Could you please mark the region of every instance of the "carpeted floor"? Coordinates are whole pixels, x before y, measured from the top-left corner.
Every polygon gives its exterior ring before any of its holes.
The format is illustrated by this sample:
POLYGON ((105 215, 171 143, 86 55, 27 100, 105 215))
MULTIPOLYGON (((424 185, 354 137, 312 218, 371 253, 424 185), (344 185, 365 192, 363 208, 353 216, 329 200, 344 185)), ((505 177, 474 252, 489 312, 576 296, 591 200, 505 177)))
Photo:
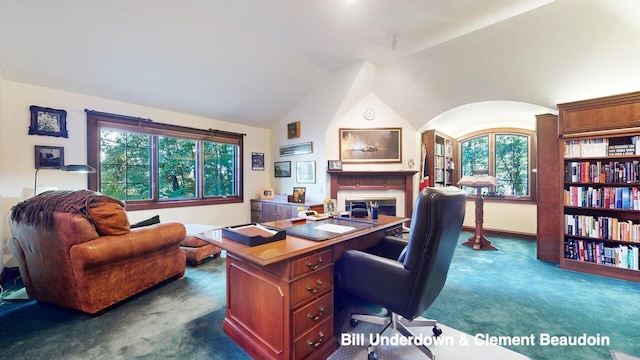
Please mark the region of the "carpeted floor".
MULTIPOLYGON (((492 336, 525 336, 547 334, 555 336, 609 336, 611 344, 606 346, 504 346, 533 359, 611 359, 610 350, 617 350, 633 356, 640 356, 640 345, 637 341, 640 325, 635 319, 638 312, 637 301, 640 297, 640 284, 562 270, 555 265, 535 260, 535 242, 491 236, 491 240, 500 251, 476 251, 460 245, 456 250, 449 277, 442 293, 425 315, 468 334, 488 334, 492 336)), ((0 302, 0 359, 249 359, 247 355, 223 333, 221 324, 224 317, 225 295, 224 259, 213 259, 196 268, 188 267, 184 278, 161 286, 131 299, 96 317, 31 301, 23 302, 0 302)), ((346 298, 336 304, 337 309, 343 308, 350 299, 346 298)), ((460 243, 465 241, 471 234, 462 233, 460 243)), ((4 288, 12 288, 12 283, 6 283, 4 288)))

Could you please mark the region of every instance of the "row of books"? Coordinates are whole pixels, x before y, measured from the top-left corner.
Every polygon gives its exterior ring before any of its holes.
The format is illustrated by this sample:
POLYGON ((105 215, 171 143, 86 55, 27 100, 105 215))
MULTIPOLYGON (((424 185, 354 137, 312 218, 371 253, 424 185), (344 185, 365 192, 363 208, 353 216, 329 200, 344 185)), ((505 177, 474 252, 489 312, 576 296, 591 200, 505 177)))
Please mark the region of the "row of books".
POLYGON ((566 158, 589 157, 606 156, 608 150, 609 142, 608 138, 603 138, 601 139, 591 139, 573 140, 569 140, 565 141, 565 152, 564 157, 566 158))
POLYGON ((565 182, 582 182, 605 183, 629 183, 640 182, 640 161, 635 160, 633 161, 620 162, 618 161, 599 161, 591 162, 587 161, 579 162, 569 162, 565 163, 565 182))
POLYGON ((565 214, 565 235, 574 236, 588 237, 596 239, 624 241, 637 243, 640 242, 640 224, 634 223, 630 220, 620 220, 614 217, 599 216, 579 215, 565 214))
POLYGON ((445 143, 447 144, 435 143, 435 155, 450 157, 452 157, 452 143, 448 141, 445 143))
POLYGON ((637 187, 601 187, 601 188, 589 186, 590 187, 569 186, 564 192, 564 206, 600 208, 605 209, 640 210, 640 193, 637 187))
POLYGON ((564 243, 564 247, 565 258, 573 260, 586 262, 635 270, 639 270, 639 247, 634 245, 629 246, 625 245, 613 246, 608 246, 601 242, 590 241, 574 239, 566 239, 564 243))
POLYGON ((594 139, 569 140, 565 141, 565 149, 564 158, 591 157, 618 156, 623 155, 636 155, 640 154, 640 145, 639 136, 631 136, 633 137, 618 138, 616 142, 611 144, 608 138, 594 139))

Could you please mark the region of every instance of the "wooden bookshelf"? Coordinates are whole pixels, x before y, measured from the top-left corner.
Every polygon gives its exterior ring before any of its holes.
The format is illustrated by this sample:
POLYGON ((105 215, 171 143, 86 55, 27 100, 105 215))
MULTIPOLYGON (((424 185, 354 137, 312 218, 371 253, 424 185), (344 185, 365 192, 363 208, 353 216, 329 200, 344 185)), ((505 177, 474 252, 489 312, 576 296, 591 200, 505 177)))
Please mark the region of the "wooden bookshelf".
MULTIPOLYGON (((640 241, 640 173, 640 145, 634 145, 640 138, 640 92, 595 99, 559 104, 558 135, 558 148, 561 168, 557 169, 561 179, 556 176, 539 177, 539 184, 553 191, 555 187, 548 182, 562 183, 562 193, 555 193, 562 201, 561 213, 562 217, 559 244, 560 264, 562 268, 633 281, 640 281, 639 261, 640 241)), ((547 210, 550 216, 558 216, 554 203, 547 210)), ((553 231, 547 231, 546 236, 553 236, 553 231)), ((544 217, 537 224, 550 220, 544 217)))
POLYGON ((457 141, 450 137, 435 130, 427 130, 422 135, 422 142, 426 145, 429 179, 429 186, 433 187, 454 185, 457 183, 456 166, 455 162, 457 151, 457 141))

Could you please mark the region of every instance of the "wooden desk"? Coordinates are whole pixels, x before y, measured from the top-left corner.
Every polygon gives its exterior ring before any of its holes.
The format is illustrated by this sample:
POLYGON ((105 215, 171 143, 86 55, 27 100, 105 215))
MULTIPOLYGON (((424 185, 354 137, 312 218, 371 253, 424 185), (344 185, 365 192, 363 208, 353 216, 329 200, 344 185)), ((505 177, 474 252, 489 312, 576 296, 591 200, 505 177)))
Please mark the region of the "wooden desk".
MULTIPOLYGON (((226 316, 223 323, 223 330, 254 359, 325 359, 337 349, 337 340, 334 331, 333 265, 347 249, 365 249, 378 243, 384 235, 398 234, 406 218, 380 216, 375 225, 320 242, 289 236, 286 239, 252 247, 221 237, 220 230, 196 235, 227 251, 226 265, 227 289, 226 316)), ((294 225, 288 220, 265 223, 272 226, 284 228, 294 225)))

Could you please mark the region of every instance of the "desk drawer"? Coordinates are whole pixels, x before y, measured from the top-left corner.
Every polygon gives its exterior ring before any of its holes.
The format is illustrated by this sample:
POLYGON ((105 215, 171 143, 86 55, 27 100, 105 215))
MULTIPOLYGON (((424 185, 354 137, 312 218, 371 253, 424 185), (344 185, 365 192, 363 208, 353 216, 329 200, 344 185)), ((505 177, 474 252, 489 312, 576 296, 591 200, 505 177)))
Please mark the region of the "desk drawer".
POLYGON ((323 266, 333 263, 332 249, 330 249, 318 253, 310 255, 292 262, 291 271, 291 278, 295 278, 295 277, 306 273, 310 273, 323 266))
POLYGON ((254 211, 262 211, 262 202, 252 201, 251 204, 251 210, 254 211))
POLYGON ((293 313, 293 338, 295 339, 300 335, 323 321, 328 317, 332 316, 334 307, 333 292, 329 292, 318 299, 299 309, 293 313))
POLYGON ((331 340, 333 336, 333 316, 331 316, 308 332, 303 335, 294 342, 294 359, 303 359, 316 350, 324 345, 326 342, 331 340))
POLYGON ((330 266, 293 282, 291 286, 291 303, 293 307, 308 299, 319 296, 333 288, 333 267, 330 266))
POLYGON ((256 211, 251 211, 251 222, 253 223, 257 223, 262 222, 262 212, 256 211))

